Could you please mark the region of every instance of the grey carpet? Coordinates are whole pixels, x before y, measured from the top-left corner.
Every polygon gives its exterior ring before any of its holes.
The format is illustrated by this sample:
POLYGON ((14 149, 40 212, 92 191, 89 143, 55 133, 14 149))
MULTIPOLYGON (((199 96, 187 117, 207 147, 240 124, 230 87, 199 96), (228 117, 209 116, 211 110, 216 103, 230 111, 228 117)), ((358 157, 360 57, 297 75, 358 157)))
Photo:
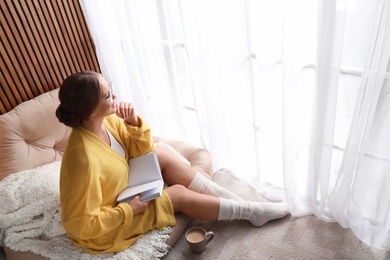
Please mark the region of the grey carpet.
MULTIPOLYGON (((259 228, 252 227, 248 221, 235 221, 207 222, 195 220, 187 227, 200 226, 207 230, 215 232, 215 237, 207 246, 205 251, 198 255, 192 253, 187 245, 183 234, 171 251, 164 259, 171 260, 191 259, 198 260, 219 259, 223 260, 244 259, 248 260, 255 259, 352 259, 362 259, 366 260, 375 259, 390 259, 390 251, 380 250, 369 246, 358 239, 350 229, 344 229, 337 223, 327 223, 314 216, 296 217, 290 215, 282 219, 272 221, 259 228)), ((214 175, 213 180, 244 198, 261 201, 265 200, 244 182, 225 172, 219 171, 214 175)))

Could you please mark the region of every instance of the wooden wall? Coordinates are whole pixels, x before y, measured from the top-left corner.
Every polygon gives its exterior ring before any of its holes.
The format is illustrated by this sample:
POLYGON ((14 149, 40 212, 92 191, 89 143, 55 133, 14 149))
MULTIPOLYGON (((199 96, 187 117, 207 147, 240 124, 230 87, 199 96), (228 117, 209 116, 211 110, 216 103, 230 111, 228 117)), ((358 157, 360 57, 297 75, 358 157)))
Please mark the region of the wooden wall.
POLYGON ((100 72, 93 42, 90 35, 78 0, 0 0, 0 114, 6 113, 20 103, 33 98, 45 92, 58 88, 63 80, 72 73, 84 70, 92 70, 100 72))

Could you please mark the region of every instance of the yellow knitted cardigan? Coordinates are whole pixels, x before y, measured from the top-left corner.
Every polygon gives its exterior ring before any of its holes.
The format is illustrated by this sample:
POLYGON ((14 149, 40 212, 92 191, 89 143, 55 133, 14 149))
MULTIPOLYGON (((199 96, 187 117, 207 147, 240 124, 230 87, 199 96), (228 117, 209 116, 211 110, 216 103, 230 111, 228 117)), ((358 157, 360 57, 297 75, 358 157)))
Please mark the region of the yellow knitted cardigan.
POLYGON ((128 159, 141 155, 153 150, 154 148, 149 126, 139 117, 140 127, 134 127, 122 121, 115 114, 104 118, 104 124, 117 141, 121 144, 126 153, 126 158, 124 158, 91 132, 81 127, 72 129, 67 146, 62 159, 60 178, 60 196, 62 221, 65 229, 74 244, 89 251, 90 253, 115 252, 121 251, 127 248, 148 231, 155 228, 160 229, 175 225, 174 211, 170 200, 166 192, 163 192, 163 196, 150 202, 146 212, 134 216, 128 203, 117 204, 116 199, 119 193, 126 187, 129 173, 128 159))

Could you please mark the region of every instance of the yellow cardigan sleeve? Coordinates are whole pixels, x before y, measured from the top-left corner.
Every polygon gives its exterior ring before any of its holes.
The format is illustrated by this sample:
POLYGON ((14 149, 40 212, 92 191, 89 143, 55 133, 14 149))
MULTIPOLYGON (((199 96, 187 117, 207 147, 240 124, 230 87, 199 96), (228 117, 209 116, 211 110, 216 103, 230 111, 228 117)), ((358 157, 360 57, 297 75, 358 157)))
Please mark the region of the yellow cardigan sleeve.
POLYGON ((130 125, 123 121, 118 117, 114 114, 105 118, 104 122, 106 126, 116 139, 120 142, 122 146, 126 148, 126 157, 127 159, 139 156, 147 153, 154 150, 154 142, 152 137, 150 128, 147 124, 142 118, 138 116, 140 127, 130 125))

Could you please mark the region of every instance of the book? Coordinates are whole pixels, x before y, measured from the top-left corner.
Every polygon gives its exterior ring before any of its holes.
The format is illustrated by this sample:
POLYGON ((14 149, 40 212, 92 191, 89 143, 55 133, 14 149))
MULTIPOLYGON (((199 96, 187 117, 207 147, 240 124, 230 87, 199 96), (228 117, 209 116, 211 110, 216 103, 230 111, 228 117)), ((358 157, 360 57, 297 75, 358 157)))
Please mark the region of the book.
POLYGON ((140 200, 143 201, 148 201, 157 198, 161 196, 164 184, 159 163, 156 152, 150 152, 146 154, 138 157, 129 159, 129 171, 128 184, 126 188, 120 193, 117 199, 117 202, 128 202, 132 200, 135 196, 141 193, 142 194, 140 200))

